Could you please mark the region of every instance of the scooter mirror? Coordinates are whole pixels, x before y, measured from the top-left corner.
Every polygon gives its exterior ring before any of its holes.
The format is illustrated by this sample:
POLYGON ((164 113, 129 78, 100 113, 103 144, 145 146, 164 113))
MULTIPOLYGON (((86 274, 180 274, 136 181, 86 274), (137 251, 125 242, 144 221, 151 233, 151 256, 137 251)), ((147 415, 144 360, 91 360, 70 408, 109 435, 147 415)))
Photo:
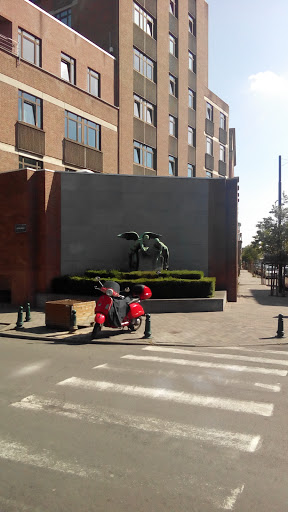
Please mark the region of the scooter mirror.
POLYGON ((100 279, 100 276, 96 276, 95 279, 96 281, 100 281, 101 277, 100 279))
POLYGON ((130 288, 128 287, 127 287, 123 290, 127 293, 130 292, 130 288))

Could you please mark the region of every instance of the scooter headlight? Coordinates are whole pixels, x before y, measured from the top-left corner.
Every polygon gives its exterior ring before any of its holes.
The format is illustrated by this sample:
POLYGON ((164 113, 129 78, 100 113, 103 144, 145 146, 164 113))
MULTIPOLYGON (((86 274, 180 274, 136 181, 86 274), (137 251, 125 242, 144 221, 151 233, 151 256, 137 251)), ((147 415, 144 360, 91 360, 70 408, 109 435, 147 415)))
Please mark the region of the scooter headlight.
POLYGON ((113 296, 113 289, 109 288, 107 288, 105 294, 106 292, 106 295, 110 297, 113 296))

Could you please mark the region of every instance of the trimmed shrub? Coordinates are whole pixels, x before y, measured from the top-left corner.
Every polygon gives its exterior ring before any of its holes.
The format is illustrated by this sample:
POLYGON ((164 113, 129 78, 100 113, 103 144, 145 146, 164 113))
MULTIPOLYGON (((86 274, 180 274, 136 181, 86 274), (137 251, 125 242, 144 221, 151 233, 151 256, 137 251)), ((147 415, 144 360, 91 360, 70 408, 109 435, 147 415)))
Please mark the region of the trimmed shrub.
MULTIPOLYGON (((160 277, 156 279, 115 279, 120 285, 122 291, 128 286, 133 290, 133 284, 145 284, 152 290, 152 298, 168 299, 169 298, 199 298, 212 297, 215 292, 215 278, 204 278, 195 280, 189 279, 178 279, 171 277, 164 278, 160 277)), ((86 276, 64 276, 53 279, 52 284, 52 290, 54 293, 97 296, 97 292, 94 287, 96 285, 95 278, 91 278, 86 276)), ((106 279, 105 275, 102 280, 106 279)), ((109 277, 112 277, 110 273, 109 277)))

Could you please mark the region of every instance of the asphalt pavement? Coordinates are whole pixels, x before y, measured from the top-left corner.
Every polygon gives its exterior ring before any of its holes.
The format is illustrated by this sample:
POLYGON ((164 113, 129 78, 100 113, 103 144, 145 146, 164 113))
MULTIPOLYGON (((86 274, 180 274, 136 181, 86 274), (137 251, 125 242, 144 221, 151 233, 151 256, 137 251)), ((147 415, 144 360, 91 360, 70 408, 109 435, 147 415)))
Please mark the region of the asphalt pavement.
POLYGON ((288 348, 285 332, 286 314, 288 302, 288 296, 271 296, 269 283, 261 284, 260 276, 252 276, 247 270, 242 270, 239 278, 238 293, 238 301, 234 303, 227 303, 223 311, 215 312, 160 314, 151 314, 151 339, 144 339, 144 324, 136 333, 104 328, 99 339, 91 342, 90 336, 92 328, 80 328, 73 333, 45 328, 45 312, 31 309, 31 320, 27 323, 23 314, 23 325, 22 329, 16 329, 17 315, 17 307, 0 303, 0 337, 23 339, 43 340, 67 343, 78 343, 131 344, 151 344, 192 346, 251 346, 260 347, 264 345, 280 345, 288 348), (278 314, 283 314, 284 328, 284 335, 281 339, 276 336, 278 328, 278 314))

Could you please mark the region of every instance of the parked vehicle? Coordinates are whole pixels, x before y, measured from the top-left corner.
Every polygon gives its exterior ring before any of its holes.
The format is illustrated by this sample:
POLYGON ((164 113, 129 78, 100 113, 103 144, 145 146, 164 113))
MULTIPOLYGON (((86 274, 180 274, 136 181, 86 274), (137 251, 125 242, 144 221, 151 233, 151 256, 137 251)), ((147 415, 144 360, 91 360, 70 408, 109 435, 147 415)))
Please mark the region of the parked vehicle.
POLYGON ((102 288, 94 287, 102 294, 96 302, 95 313, 95 322, 91 337, 91 339, 95 339, 100 333, 103 326, 113 328, 118 328, 122 329, 126 327, 131 331, 135 331, 139 329, 142 323, 142 317, 146 314, 139 301, 151 298, 152 294, 150 288, 143 284, 135 284, 131 292, 129 288, 120 294, 120 287, 119 283, 112 281, 107 281, 102 284, 99 277, 96 278, 102 288))
POLYGON ((264 277, 267 279, 276 278, 278 274, 278 270, 275 266, 271 265, 265 265, 264 268, 264 277))

